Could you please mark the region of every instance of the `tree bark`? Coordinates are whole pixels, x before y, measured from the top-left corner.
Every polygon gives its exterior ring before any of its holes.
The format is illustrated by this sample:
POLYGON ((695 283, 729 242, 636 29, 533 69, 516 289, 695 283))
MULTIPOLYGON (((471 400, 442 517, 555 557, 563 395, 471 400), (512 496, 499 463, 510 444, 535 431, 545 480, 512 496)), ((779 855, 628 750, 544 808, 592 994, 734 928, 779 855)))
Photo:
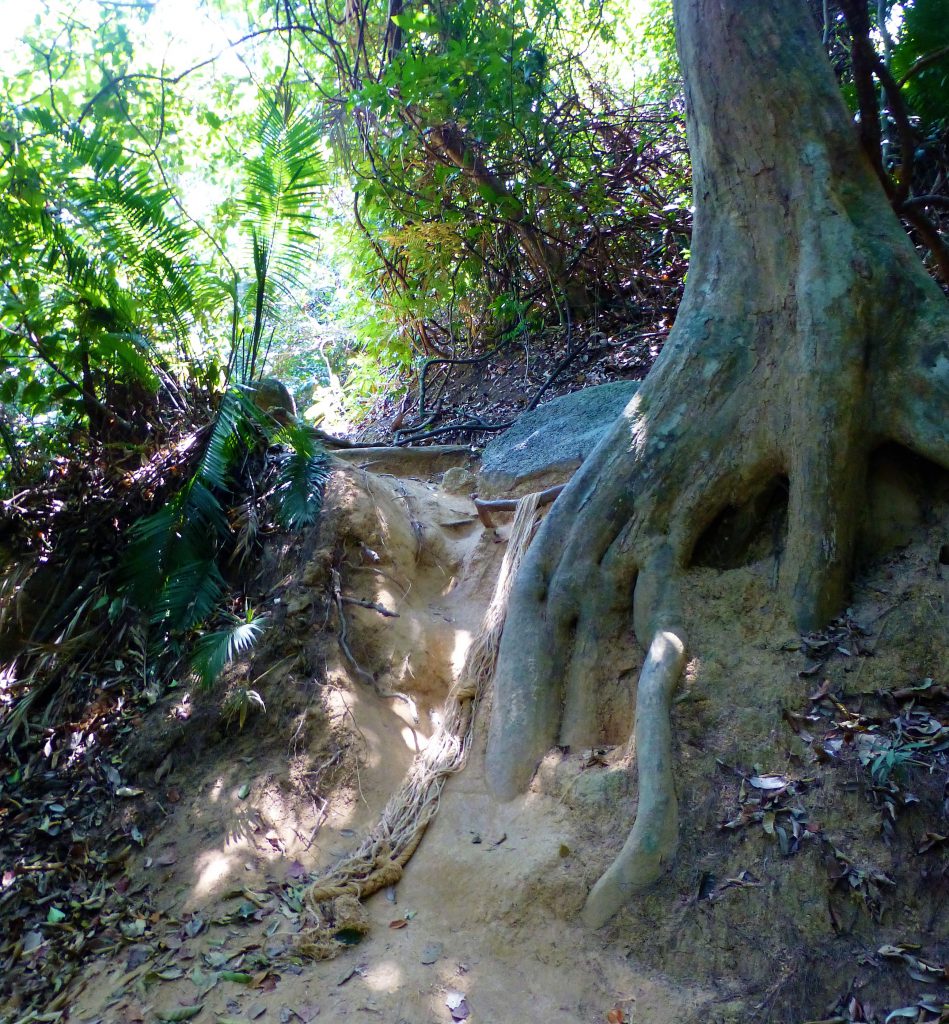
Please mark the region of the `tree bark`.
MULTIPOLYGON (((631 609, 636 638, 647 649, 660 632, 683 641, 676 585, 703 531, 724 508, 743 505, 779 477, 790 480, 787 538, 779 577, 783 596, 800 629, 818 628, 842 608, 848 586, 870 454, 891 440, 949 467, 949 303, 924 271, 857 139, 804 0, 676 0, 676 29, 685 82, 695 205, 692 264, 677 320, 663 353, 637 394, 555 504, 523 565, 512 599, 500 652, 487 756, 489 784, 505 799, 526 788, 541 757, 553 744, 589 742, 596 735, 597 687, 616 688, 597 656, 602 640, 628 633, 631 609)), ((674 848, 677 830, 662 825, 661 850, 630 841, 608 875, 620 884, 599 887, 584 916, 597 925, 663 870, 674 848)), ((660 771, 637 745, 641 793, 660 771)), ((648 729, 666 728, 661 702, 650 701, 648 729)))

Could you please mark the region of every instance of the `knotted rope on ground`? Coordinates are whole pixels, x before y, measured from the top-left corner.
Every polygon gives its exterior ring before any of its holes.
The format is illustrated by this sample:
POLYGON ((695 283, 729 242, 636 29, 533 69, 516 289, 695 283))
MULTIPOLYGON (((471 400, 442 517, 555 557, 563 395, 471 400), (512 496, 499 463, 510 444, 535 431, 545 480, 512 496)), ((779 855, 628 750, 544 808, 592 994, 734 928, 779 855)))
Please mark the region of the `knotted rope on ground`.
POLYGON ((512 584, 537 527, 541 494, 533 493, 518 500, 510 536, 493 595, 478 633, 471 644, 463 667, 446 698, 438 724, 425 749, 417 755, 398 791, 390 798, 378 822, 353 854, 338 862, 311 885, 304 897, 316 923, 299 944, 300 951, 319 959, 331 958, 342 948, 333 936, 344 930, 368 931, 359 903, 381 889, 397 883, 438 809, 441 792, 448 778, 466 766, 478 706, 493 677, 512 584))

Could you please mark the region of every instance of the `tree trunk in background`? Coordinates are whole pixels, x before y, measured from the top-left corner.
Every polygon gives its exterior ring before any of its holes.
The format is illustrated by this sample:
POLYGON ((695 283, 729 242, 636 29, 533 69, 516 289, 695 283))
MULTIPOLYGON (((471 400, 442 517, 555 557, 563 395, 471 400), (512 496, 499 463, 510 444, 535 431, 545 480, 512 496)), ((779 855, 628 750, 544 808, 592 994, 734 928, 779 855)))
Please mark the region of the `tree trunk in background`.
POLYGON ((527 786, 541 756, 556 743, 587 744, 598 735, 596 685, 616 686, 597 659, 601 642, 629 631, 632 609, 637 638, 645 648, 664 631, 681 634, 676 586, 704 529, 728 506, 741 507, 780 478, 789 480, 788 528, 779 581, 789 611, 802 630, 823 626, 845 603, 870 454, 889 440, 949 467, 949 303, 922 268, 861 148, 803 0, 676 0, 676 29, 685 82, 695 201, 693 255, 685 294, 669 343, 635 398, 556 503, 523 565, 512 599, 501 648, 488 748, 488 778, 498 794, 508 799, 527 786))

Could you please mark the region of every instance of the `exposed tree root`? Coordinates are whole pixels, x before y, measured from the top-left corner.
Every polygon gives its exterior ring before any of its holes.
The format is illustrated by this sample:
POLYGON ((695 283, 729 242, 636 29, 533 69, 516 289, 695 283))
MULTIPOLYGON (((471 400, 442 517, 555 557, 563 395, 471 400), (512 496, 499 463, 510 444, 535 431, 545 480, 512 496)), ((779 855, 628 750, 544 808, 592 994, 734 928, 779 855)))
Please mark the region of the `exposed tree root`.
MULTIPOLYGON (((389 800, 378 822, 353 854, 337 863, 311 886, 305 897, 313 915, 314 929, 304 938, 307 955, 322 958, 333 956, 340 948, 333 940, 336 900, 364 900, 382 888, 397 882, 438 808, 441 792, 448 777, 464 768, 469 753, 477 707, 493 674, 511 586, 537 526, 538 494, 532 494, 520 499, 492 600, 485 613, 480 630, 472 642, 463 667, 445 701, 436 729, 423 750, 417 755, 402 786, 389 800)), ((339 594, 338 577, 334 569, 334 596, 339 594)))
POLYGON ((603 708, 616 707, 618 681, 602 652, 628 633, 631 611, 636 637, 650 652, 639 683, 635 731, 641 790, 635 827, 619 857, 592 891, 583 916, 589 924, 602 925, 628 898, 658 877, 675 848, 677 829, 668 702, 684 657, 675 583, 691 564, 698 539, 725 509, 742 507, 779 480, 789 482, 787 534, 779 554, 778 594, 798 629, 819 629, 842 608, 847 596, 874 450, 893 441, 949 469, 949 305, 922 267, 862 153, 803 4, 767 0, 751 5, 734 0, 676 0, 677 30, 685 69, 696 200, 693 258, 686 292, 668 343, 633 400, 557 500, 527 557, 514 590, 501 646, 486 761, 487 781, 503 800, 525 791, 541 758, 553 745, 587 745, 604 729, 603 708))
POLYGON ((458 456, 466 459, 472 455, 471 446, 459 445, 433 445, 421 448, 409 448, 391 445, 381 445, 374 443, 365 443, 347 442, 343 443, 344 439, 328 439, 322 436, 325 444, 342 449, 333 453, 334 457, 350 462, 372 457, 397 455, 405 460, 414 459, 427 463, 441 456, 458 456))
MULTIPOLYGON (((342 653, 358 677, 371 687, 378 696, 385 699, 396 699, 405 703, 416 726, 419 722, 418 710, 414 700, 403 692, 382 687, 376 678, 359 664, 349 645, 346 619, 343 610, 343 605, 346 601, 341 592, 341 581, 339 571, 333 567, 331 574, 333 598, 337 614, 338 628, 337 638, 342 653)), ((362 602, 362 604, 389 615, 395 614, 370 603, 362 602)))
POLYGON ((583 922, 592 927, 600 927, 633 895, 651 886, 669 865, 678 841, 678 808, 672 770, 673 756, 670 714, 672 696, 685 660, 685 644, 674 631, 658 631, 653 639, 639 680, 636 703, 635 748, 638 769, 639 801, 634 825, 619 856, 598 881, 589 895, 582 913, 583 922))
MULTIPOLYGON (((482 499, 474 495, 472 499, 481 522, 487 528, 492 529, 494 525, 491 515, 492 512, 503 511, 516 511, 518 504, 518 499, 482 499)), ((552 503, 563 490, 565 485, 554 485, 538 494, 538 505, 542 507, 552 503)))

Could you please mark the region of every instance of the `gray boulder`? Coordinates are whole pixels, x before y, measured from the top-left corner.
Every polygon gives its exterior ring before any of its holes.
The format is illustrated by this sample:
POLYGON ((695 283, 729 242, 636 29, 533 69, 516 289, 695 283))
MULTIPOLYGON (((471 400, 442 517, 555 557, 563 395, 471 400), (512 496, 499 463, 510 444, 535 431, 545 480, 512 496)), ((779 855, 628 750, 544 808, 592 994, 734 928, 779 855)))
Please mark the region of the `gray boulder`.
POLYGON ((479 495, 488 496, 516 491, 522 493, 565 480, 589 454, 636 392, 638 381, 619 381, 586 389, 556 398, 521 416, 509 429, 492 440, 483 451, 478 483, 479 495))

